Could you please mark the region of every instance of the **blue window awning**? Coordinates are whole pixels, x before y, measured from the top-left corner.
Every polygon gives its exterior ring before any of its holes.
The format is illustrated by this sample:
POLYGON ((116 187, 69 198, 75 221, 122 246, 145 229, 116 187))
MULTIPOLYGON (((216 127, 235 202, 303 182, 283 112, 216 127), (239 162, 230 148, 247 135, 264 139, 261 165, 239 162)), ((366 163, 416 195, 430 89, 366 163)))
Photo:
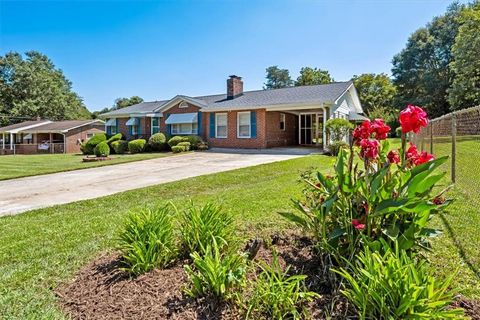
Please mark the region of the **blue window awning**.
POLYGON ((106 123, 105 125, 108 126, 116 126, 116 119, 109 119, 106 123))
POLYGON ((181 114, 172 114, 166 119, 165 123, 168 124, 174 124, 193 123, 197 123, 198 121, 198 117, 197 113, 183 113, 181 114))
POLYGON ((126 126, 134 126, 138 125, 138 119, 136 118, 131 118, 126 122, 126 126))

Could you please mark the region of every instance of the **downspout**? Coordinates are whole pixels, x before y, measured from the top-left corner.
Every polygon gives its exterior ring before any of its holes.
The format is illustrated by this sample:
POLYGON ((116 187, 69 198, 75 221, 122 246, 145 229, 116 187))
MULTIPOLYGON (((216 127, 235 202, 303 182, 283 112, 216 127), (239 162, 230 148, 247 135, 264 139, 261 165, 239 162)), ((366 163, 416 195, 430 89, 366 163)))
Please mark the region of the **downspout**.
POLYGON ((323 108, 323 128, 322 132, 323 136, 322 138, 323 142, 323 149, 325 149, 327 145, 327 140, 326 142, 327 137, 326 132, 326 118, 327 114, 325 106, 323 108))
POLYGON ((10 133, 10 150, 13 150, 13 133, 10 133))
POLYGON ((2 149, 5 149, 5 132, 3 132, 2 135, 2 149))

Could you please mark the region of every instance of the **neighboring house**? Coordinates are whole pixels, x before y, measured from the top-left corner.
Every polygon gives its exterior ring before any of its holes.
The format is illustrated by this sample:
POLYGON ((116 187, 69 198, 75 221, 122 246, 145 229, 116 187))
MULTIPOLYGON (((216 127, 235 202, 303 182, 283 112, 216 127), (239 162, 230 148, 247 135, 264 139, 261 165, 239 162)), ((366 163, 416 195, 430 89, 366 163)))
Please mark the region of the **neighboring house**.
POLYGON ((363 111, 355 87, 351 81, 319 85, 292 87, 271 90, 243 91, 243 82, 241 77, 232 75, 227 81, 226 93, 215 95, 193 97, 178 95, 169 100, 149 102, 144 102, 101 115, 106 119, 106 134, 123 133, 128 139, 147 138, 154 133, 162 132, 168 135, 198 135, 207 141, 211 147, 246 148, 262 148, 297 145, 316 145, 324 147, 326 139, 325 122, 330 118, 341 118, 357 120, 363 111))
POLYGON ((97 133, 104 132, 105 123, 101 120, 96 120, 88 120, 52 121, 46 120, 28 121, 0 128, 0 154, 24 154, 47 153, 79 153, 81 143, 97 133))

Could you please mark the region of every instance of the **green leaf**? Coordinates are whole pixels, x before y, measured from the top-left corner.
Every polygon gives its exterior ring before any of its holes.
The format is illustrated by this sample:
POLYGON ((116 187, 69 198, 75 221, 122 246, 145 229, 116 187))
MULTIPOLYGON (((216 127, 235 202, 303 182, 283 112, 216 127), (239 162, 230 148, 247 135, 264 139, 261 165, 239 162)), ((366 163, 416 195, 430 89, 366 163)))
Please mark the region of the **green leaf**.
POLYGON ((381 214, 399 210, 400 209, 406 204, 408 203, 409 199, 386 199, 379 203, 376 207, 374 213, 373 211, 373 215, 379 215, 381 214))

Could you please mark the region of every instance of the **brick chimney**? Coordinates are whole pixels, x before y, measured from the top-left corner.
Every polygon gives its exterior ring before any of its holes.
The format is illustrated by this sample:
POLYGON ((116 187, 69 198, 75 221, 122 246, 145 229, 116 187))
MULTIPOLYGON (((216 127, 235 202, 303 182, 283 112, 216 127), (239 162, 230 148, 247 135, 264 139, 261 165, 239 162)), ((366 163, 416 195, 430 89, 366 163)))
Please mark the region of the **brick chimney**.
POLYGON ((241 77, 235 75, 231 75, 227 81, 227 99, 233 99, 243 94, 243 82, 241 77))

